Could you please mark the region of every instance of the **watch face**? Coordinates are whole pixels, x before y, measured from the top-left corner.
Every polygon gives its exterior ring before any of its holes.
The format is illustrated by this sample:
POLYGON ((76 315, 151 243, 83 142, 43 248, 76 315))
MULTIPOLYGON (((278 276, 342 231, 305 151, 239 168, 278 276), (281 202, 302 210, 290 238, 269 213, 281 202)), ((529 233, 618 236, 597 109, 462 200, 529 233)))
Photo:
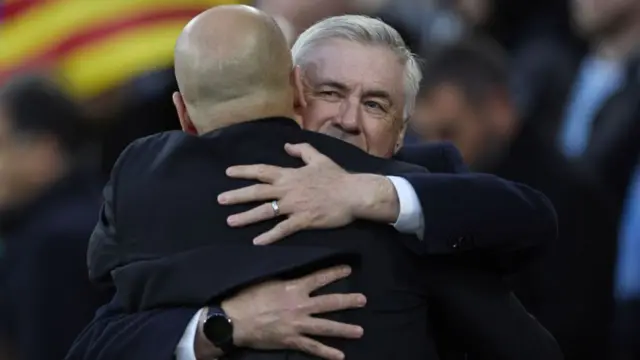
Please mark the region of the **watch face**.
POLYGON ((233 332, 233 327, 231 321, 227 317, 222 314, 213 314, 209 316, 203 325, 203 331, 206 337, 215 345, 219 345, 224 343, 228 341, 232 338, 233 332))

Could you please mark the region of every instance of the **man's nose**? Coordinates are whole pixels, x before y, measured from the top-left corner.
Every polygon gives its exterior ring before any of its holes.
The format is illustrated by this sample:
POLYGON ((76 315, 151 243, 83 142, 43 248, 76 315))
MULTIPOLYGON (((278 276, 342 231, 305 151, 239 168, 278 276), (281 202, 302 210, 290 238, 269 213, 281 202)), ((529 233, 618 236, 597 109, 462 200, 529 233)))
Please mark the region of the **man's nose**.
POLYGON ((340 113, 334 119, 334 124, 342 128, 345 132, 352 133, 360 133, 360 110, 359 103, 353 100, 345 99, 341 105, 340 109, 340 113))

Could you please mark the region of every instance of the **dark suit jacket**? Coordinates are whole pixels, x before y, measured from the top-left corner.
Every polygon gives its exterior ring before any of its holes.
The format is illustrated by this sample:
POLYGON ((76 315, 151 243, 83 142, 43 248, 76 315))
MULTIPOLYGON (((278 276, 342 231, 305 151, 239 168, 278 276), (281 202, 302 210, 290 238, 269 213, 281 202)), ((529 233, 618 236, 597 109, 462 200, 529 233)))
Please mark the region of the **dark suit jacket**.
MULTIPOLYGON (((422 205, 425 227, 423 242, 409 241, 410 248, 418 254, 466 256, 484 265, 491 265, 492 270, 510 270, 521 261, 547 247, 557 237, 557 218, 552 204, 543 194, 525 185, 507 181, 489 174, 471 174, 464 164, 457 149, 449 143, 442 143, 418 146, 406 146, 395 156, 398 160, 428 167, 431 173, 404 173, 400 175, 408 180, 416 191, 422 205)), ((131 151, 145 140, 133 143, 122 155, 114 167, 111 181, 104 190, 105 202, 103 206, 101 219, 93 234, 88 255, 90 276, 97 281, 109 280, 111 271, 117 264, 101 264, 115 259, 109 249, 114 247, 112 240, 116 234, 113 218, 113 191, 116 181, 115 177, 131 151)), ((327 151, 333 151, 330 146, 327 151)))
MULTIPOLYGON (((443 343, 438 345, 440 360, 483 360, 512 359, 559 360, 563 358, 552 336, 529 315, 509 290, 490 272, 472 269, 458 263, 439 262, 432 267, 440 268, 429 277, 436 289, 430 293, 429 303, 432 310, 434 332, 443 343)), ((126 312, 115 298, 111 303, 99 310, 94 320, 77 339, 65 360, 139 360, 143 359, 164 360, 174 360, 174 352, 189 322, 200 308, 175 306, 130 313, 126 312)))
MULTIPOLYGON (((598 110, 592 126, 591 136, 586 150, 575 162, 588 176, 594 178, 607 189, 607 194, 616 205, 621 208, 625 195, 630 177, 637 163, 640 152, 640 141, 636 141, 640 136, 640 55, 636 54, 625 61, 626 74, 623 85, 603 103, 598 110)), ((541 140, 545 140, 547 146, 556 147, 555 141, 562 122, 573 84, 577 80, 577 71, 564 71, 570 77, 562 76, 569 82, 558 87, 547 103, 535 103, 536 107, 543 110, 529 117, 529 122, 541 135, 541 140)), ((583 58, 574 65, 575 70, 579 70, 579 64, 583 58)), ((547 85, 545 89, 549 89, 553 87, 547 85)), ((551 93, 545 90, 545 95, 551 93)))
POLYGON ((551 201, 542 193, 524 184, 503 179, 492 174, 470 173, 457 149, 449 142, 404 146, 395 159, 428 168, 431 174, 401 174, 412 184, 421 202, 426 226, 425 232, 426 254, 435 255, 453 255, 487 269, 504 273, 513 273, 547 250, 557 237, 557 215, 551 201))
MULTIPOLYGON (((421 173, 421 169, 372 157, 345 143, 319 135, 302 131, 289 120, 264 120, 227 128, 199 139, 176 133, 146 139, 129 148, 116 167, 112 208, 104 216, 109 226, 100 226, 92 245, 100 247, 99 257, 92 259, 97 278, 107 275, 99 266, 110 267, 118 290, 117 298, 131 310, 137 311, 178 304, 202 305, 243 286, 276 275, 285 275, 292 270, 310 270, 309 265, 325 266, 331 262, 351 261, 351 255, 356 253, 355 276, 323 291, 365 291, 370 299, 367 309, 336 315, 339 320, 364 324, 369 337, 356 343, 335 340, 336 345, 359 358, 435 358, 428 334, 425 297, 432 286, 434 302, 456 304, 445 298, 463 295, 452 285, 464 279, 453 270, 436 277, 439 261, 425 262, 400 244, 418 244, 413 237, 400 238, 389 226, 358 223, 340 230, 302 233, 272 247, 255 247, 245 242, 271 226, 273 222, 249 227, 212 239, 209 234, 224 234, 229 231, 224 221, 227 215, 248 207, 219 208, 214 200, 218 192, 245 184, 224 177, 224 169, 231 164, 264 162, 284 166, 300 166, 298 160, 290 158, 281 150, 284 142, 308 142, 349 170, 382 173, 421 173), (384 339, 397 345, 389 354, 382 353, 377 345, 384 339), (159 194, 172 205, 150 209, 159 194), (203 274, 211 286, 203 287, 194 279, 203 274), (104 230, 116 232, 109 234, 110 243, 104 243, 104 230), (185 173, 193 184, 185 188, 185 173), (253 266, 237 267, 239 261, 253 266), (191 217, 176 214, 196 214, 191 217)), ((523 331, 522 341, 534 344, 527 353, 537 359, 544 353, 553 357, 557 350, 552 340, 523 309, 515 307, 502 319, 515 328, 499 332, 523 331)), ((454 315, 467 324, 460 329, 475 331, 490 324, 475 311, 463 310, 454 315)), ((501 293, 506 303, 516 302, 506 290, 494 285, 483 291, 491 297, 495 290, 497 302, 488 301, 489 307, 500 303, 501 293)), ((507 346, 512 350, 492 349, 492 358, 513 358, 512 353, 523 350, 507 346)), ((477 347, 488 349, 498 342, 481 341, 477 347)), ((83 354, 79 343, 73 354, 83 354)), ((481 338, 477 337, 461 341, 472 343, 481 338)), ((484 283, 475 279, 474 284, 484 283)))
MULTIPOLYGON (((352 276, 319 290, 318 293, 362 291, 368 295, 368 307, 325 316, 335 320, 360 324, 368 329, 368 336, 356 342, 330 338, 327 342, 344 350, 347 356, 356 359, 437 359, 436 350, 428 327, 425 278, 423 261, 402 244, 405 237, 386 224, 359 222, 334 230, 300 232, 273 246, 255 247, 250 240, 274 225, 279 219, 239 229, 230 229, 225 219, 234 212, 248 210, 251 205, 224 207, 216 203, 219 192, 244 186, 250 182, 228 178, 224 169, 233 164, 264 163, 290 167, 302 166, 301 160, 287 156, 282 147, 284 143, 310 142, 350 171, 382 173, 407 173, 423 169, 370 156, 361 150, 338 140, 301 130, 296 123, 286 119, 272 119, 231 126, 200 137, 174 132, 148 138, 133 146, 120 164, 113 193, 113 216, 120 263, 111 271, 119 299, 131 312, 173 305, 198 306, 218 301, 239 288, 274 277, 294 277, 331 264, 350 263, 354 269, 352 276), (382 339, 396 344, 396 348, 380 347, 382 339)), ((232 357, 240 359, 264 359, 305 358, 309 356, 287 352, 262 352, 248 349, 232 357)))

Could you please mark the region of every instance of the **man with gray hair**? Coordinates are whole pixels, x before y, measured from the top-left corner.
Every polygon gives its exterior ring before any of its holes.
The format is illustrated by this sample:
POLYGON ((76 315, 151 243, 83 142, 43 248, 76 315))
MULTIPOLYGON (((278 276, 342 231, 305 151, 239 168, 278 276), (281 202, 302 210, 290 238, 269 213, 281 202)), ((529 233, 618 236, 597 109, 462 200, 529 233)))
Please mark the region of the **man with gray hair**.
MULTIPOLYGON (((371 50, 379 51, 370 59, 379 62, 366 69, 376 71, 383 78, 372 86, 364 86, 357 81, 367 80, 370 76, 362 71, 354 62, 342 67, 340 77, 332 77, 329 73, 323 72, 321 63, 331 58, 331 51, 324 49, 327 57, 308 65, 304 78, 310 82, 308 86, 299 87, 300 81, 298 68, 291 75, 293 81, 291 85, 302 95, 289 100, 290 90, 283 88, 281 80, 286 77, 277 75, 283 73, 282 66, 286 61, 273 61, 280 58, 281 45, 270 49, 272 57, 259 65, 270 69, 269 75, 258 75, 261 73, 249 66, 257 66, 255 63, 243 62, 246 65, 236 75, 226 72, 216 74, 219 76, 204 75, 193 71, 198 70, 198 61, 192 66, 182 66, 183 54, 180 53, 181 47, 177 45, 176 70, 182 93, 173 97, 185 132, 199 134, 201 139, 171 133, 164 136, 148 138, 135 143, 124 159, 131 158, 131 152, 170 137, 175 145, 158 147, 157 156, 153 162, 153 172, 178 175, 181 173, 168 170, 163 164, 184 164, 179 166, 189 166, 175 158, 176 142, 189 142, 194 146, 201 141, 211 143, 208 146, 218 146, 230 134, 246 135, 246 130, 241 130, 240 123, 261 116, 287 116, 293 112, 285 108, 294 102, 298 115, 314 120, 304 127, 315 128, 360 147, 370 153, 381 157, 390 156, 397 146, 398 138, 390 139, 386 135, 390 133, 396 137, 401 134, 405 110, 408 113, 412 110, 405 105, 404 84, 396 84, 386 89, 393 80, 403 79, 404 63, 399 61, 382 46, 371 50), (254 88, 241 96, 253 101, 237 102, 235 94, 229 99, 230 88, 220 91, 221 88, 207 84, 200 79, 205 78, 214 82, 230 78, 236 80, 235 76, 242 79, 255 76, 254 88), (198 102, 205 93, 207 97, 227 97, 213 108, 198 102), (269 88, 273 96, 263 97, 266 84, 280 84, 269 88), (328 115, 333 111, 338 111, 338 119, 328 115), (191 72, 192 76, 184 76, 181 71, 191 72), (273 99, 282 99, 287 106, 273 99), (311 110, 315 109, 315 120, 311 110), (277 79, 274 83, 267 79, 277 79), (208 118, 215 115, 214 121, 208 118), (357 75, 350 79, 349 75, 357 75)), ((493 281, 480 269, 477 272, 463 267, 455 258, 444 262, 436 257, 426 262, 406 253, 404 239, 388 233, 390 226, 378 227, 379 235, 387 237, 383 242, 372 241, 360 251, 378 252, 381 248, 388 249, 386 260, 377 263, 371 268, 371 259, 380 255, 362 254, 365 261, 369 261, 369 275, 377 273, 367 280, 364 277, 356 277, 368 284, 364 287, 373 291, 369 294, 373 313, 381 318, 359 318, 370 325, 371 337, 356 341, 364 341, 370 346, 377 342, 376 346, 367 349, 381 352, 369 354, 378 358, 392 358, 395 354, 403 358, 408 358, 398 354, 413 354, 421 358, 435 359, 438 357, 426 349, 429 348, 429 338, 423 327, 430 328, 422 318, 426 297, 440 303, 440 311, 446 320, 449 328, 464 337, 470 334, 470 338, 460 339, 479 353, 499 359, 514 359, 514 354, 519 353, 518 359, 549 359, 558 357, 553 341, 526 313, 500 284, 493 281), (423 274, 420 270, 423 266, 416 267, 416 276, 395 276, 422 261, 428 269, 433 270, 423 274), (511 345, 491 329, 493 326, 512 333, 518 346, 511 345), (381 345, 384 340, 380 335, 381 324, 394 324, 386 330, 390 349, 386 350, 381 345), (457 286, 462 283, 469 287, 462 292, 480 293, 480 297, 471 294, 468 298, 457 292, 461 289, 457 286), (480 311, 471 310, 468 305, 476 301, 483 304, 480 311), (409 322, 393 322, 416 311, 409 322), (389 291, 390 281, 400 288, 389 291), (416 283, 428 283, 426 288, 416 287, 416 283), (508 316, 492 316, 504 311, 509 313, 508 316), (398 263, 390 270, 388 260, 398 263), (399 308, 391 309, 390 304, 395 304, 399 308), (484 295, 494 300, 484 303, 487 299, 484 295), (478 327, 488 328, 479 332, 478 327), (415 327, 417 320, 420 323, 418 328, 415 327), (397 336, 401 330, 402 339, 397 336)), ((248 287, 223 302, 223 304, 215 309, 209 306, 204 312, 193 312, 189 309, 150 310, 147 312, 132 315, 103 315, 112 318, 106 320, 116 325, 125 322, 134 327, 121 328, 127 335, 113 333, 113 326, 109 325, 99 337, 121 338, 120 344, 109 341, 109 349, 92 346, 83 355, 81 349, 74 349, 69 358, 138 358, 150 353, 141 352, 140 348, 156 347, 153 358, 170 358, 171 354, 160 351, 174 344, 175 327, 186 326, 187 329, 179 346, 190 347, 192 354, 195 345, 197 358, 217 357, 230 340, 238 340, 238 345, 257 349, 295 349, 329 359, 341 359, 345 355, 304 335, 358 338, 362 330, 346 324, 332 325, 332 331, 322 331, 321 327, 310 326, 313 322, 328 325, 309 315, 331 311, 315 302, 319 298, 328 298, 335 295, 309 296, 319 288, 347 275, 345 270, 324 271, 322 274, 288 281, 273 281, 248 287), (222 334, 225 339, 218 343, 220 333, 216 329, 226 333, 229 331, 228 325, 221 328, 210 325, 220 322, 213 320, 235 319, 232 334, 222 334), (153 322, 157 337, 134 340, 132 339, 142 335, 135 323, 147 329, 153 322), (198 313, 187 327, 184 321, 186 314, 198 313), (171 333, 161 333, 160 329, 174 328, 171 333), (132 335, 127 329, 137 328, 132 335), (114 355, 107 357, 106 352, 114 355), (195 338, 192 335, 197 332, 198 335, 195 338), (162 321, 156 321, 162 316, 162 321)), ((337 210, 344 211, 340 217, 313 218, 321 221, 311 225, 311 227, 345 227, 344 230, 365 229, 370 225, 346 226, 357 218, 389 223, 398 220, 398 207, 402 207, 402 200, 392 200, 400 195, 395 194, 393 184, 383 176, 362 174, 356 175, 360 181, 344 187, 339 186, 324 195, 334 200, 348 199, 337 210), (361 196, 368 193, 350 194, 355 188, 369 186, 367 179, 381 188, 380 194, 371 194, 371 197, 361 196), (391 201, 374 201, 380 196, 391 196, 391 201), (342 221, 342 223, 333 223, 333 221, 342 221)), ((145 252, 155 246, 164 248, 163 239, 173 236, 179 236, 175 231, 184 234, 184 227, 187 227, 190 233, 216 234, 219 239, 215 241, 229 241, 219 226, 219 232, 197 232, 201 225, 194 225, 190 218, 183 215, 193 213, 184 211, 185 208, 193 205, 193 202, 202 203, 203 199, 207 204, 210 197, 195 189, 197 197, 190 196, 188 191, 201 186, 197 175, 189 187, 173 187, 171 199, 180 199, 179 193, 192 200, 178 203, 181 205, 170 208, 171 215, 164 217, 161 224, 146 226, 146 223, 136 225, 136 221, 131 220, 132 216, 142 221, 149 218, 158 219, 158 214, 166 213, 162 205, 150 211, 130 211, 127 216, 120 217, 116 241, 127 242, 126 226, 142 226, 145 231, 153 231, 154 236, 134 234, 132 246, 145 253, 147 264, 153 263, 156 255, 145 252), (167 227, 167 223, 174 224, 177 219, 189 221, 181 227, 167 227), (149 228, 158 228, 162 231, 149 230, 149 228)), ((204 51, 200 54, 213 62, 214 56, 224 55, 233 58, 231 54, 237 54, 237 52, 226 53, 229 50, 228 46, 219 46, 219 43, 209 41, 210 38, 219 38, 216 26, 228 25, 233 20, 234 24, 246 26, 250 16, 236 14, 232 20, 233 12, 221 16, 221 13, 214 11, 200 17, 200 23, 211 16, 209 25, 196 25, 195 21, 185 28, 185 32, 190 33, 187 38, 199 44, 196 49, 217 49, 215 55, 204 51), (197 34, 217 34, 207 36, 197 34)), ((456 253, 461 243, 447 244, 441 240, 439 245, 436 237, 443 235, 448 239, 457 231, 441 226, 438 230, 440 233, 432 233, 420 228, 420 224, 412 230, 403 229, 404 232, 423 236, 423 244, 413 237, 405 237, 408 247, 417 253, 456 253)), ((362 169, 366 164, 381 164, 377 171, 369 168, 371 171, 385 173, 386 160, 367 156, 361 150, 320 135, 306 135, 308 139, 323 139, 314 142, 322 146, 323 141, 333 145, 322 149, 337 159, 341 157, 337 154, 344 151, 343 160, 346 155, 363 162, 350 169, 362 169)), ((343 181, 348 174, 328 158, 314 152, 308 146, 287 146, 286 150, 292 156, 302 157, 303 161, 314 164, 313 168, 323 168, 323 173, 339 175, 333 179, 343 181)), ((239 276, 231 272, 240 270, 237 267, 224 269, 221 264, 230 264, 234 257, 225 253, 223 257, 208 260, 207 269, 211 270, 212 265, 217 271, 207 271, 209 281, 196 287, 189 285, 189 291, 200 292, 201 289, 210 292, 209 286, 218 287, 216 280, 229 283, 223 277, 233 278, 239 276)), ((90 251, 90 265, 93 276, 123 276, 127 269, 91 265, 109 263, 109 253, 100 254, 94 258, 96 247, 104 247, 100 240, 105 234, 97 234, 95 243, 93 238, 90 251)), ((291 121, 282 118, 251 121, 255 124, 241 124, 262 131, 280 131, 291 134, 294 128, 290 126, 291 121)), ((157 188, 156 181, 151 181, 147 176, 148 171, 134 164, 146 164, 147 161, 129 160, 133 164, 136 172, 135 183, 141 183, 136 190, 145 194, 136 196, 148 199, 147 192, 157 188)), ((265 226, 274 226, 277 215, 292 214, 284 199, 275 199, 256 210, 259 213, 264 213, 264 209, 270 209, 270 220, 265 226)), ((235 40, 245 45, 254 47, 267 41, 255 41, 272 32, 272 25, 265 27, 264 19, 258 28, 261 36, 249 35, 247 38, 234 34, 235 40)), ((451 180, 467 186, 471 182, 479 186, 496 188, 495 179, 480 177, 480 181, 472 182, 469 176, 451 177, 451 180)), ((173 299, 175 295, 169 288, 175 286, 176 274, 169 272, 160 272, 171 278, 157 279, 158 274, 149 274, 159 282, 153 282, 164 288, 163 282, 167 283, 169 293, 163 293, 173 299)), ((334 310, 356 308, 364 305, 357 294, 343 295, 344 305, 335 307, 334 310)), ((455 208, 441 211, 429 210, 420 210, 431 221, 437 224, 448 220, 438 213, 448 216, 455 208)), ((333 238, 324 240, 326 246, 344 246, 350 242, 363 240, 357 236, 348 239, 337 239, 339 232, 332 232, 333 238), (330 241, 335 241, 334 245, 326 245, 330 241)), ((273 249, 263 254, 275 254, 287 248, 289 245, 261 248, 245 247, 242 250, 255 253, 273 249)), ((115 232, 111 224, 115 214, 110 214, 109 204, 103 214, 103 222, 108 222, 101 232, 115 232)), ((247 154, 250 147, 247 139, 241 136, 233 143, 247 154)), ((233 177, 251 177, 249 172, 231 168, 226 171, 233 177)), ((171 249, 182 248, 194 240, 183 236, 180 244, 173 241, 171 249)), ((245 234, 266 229, 264 225, 249 227, 234 234, 245 234)), ((140 300, 158 304, 145 295, 155 287, 139 289, 143 293, 140 300)), ((332 342, 333 344, 342 344, 345 348, 358 348, 355 342, 332 342)), ((443 181, 436 176, 431 186, 444 189, 443 181)), ((218 216, 213 216, 205 223, 220 226, 218 216)), ((267 146, 273 139, 251 138, 267 146)), ((225 197, 233 198, 233 194, 222 194, 218 201, 228 203, 225 197)), ((214 164, 202 165, 201 177, 207 173, 207 166, 219 166, 214 164)), ((250 352, 254 356, 270 358, 268 353, 250 352)), ((122 158, 118 166, 120 173, 128 162, 122 158)), ((247 206, 231 208, 227 212, 243 209, 253 212, 247 206)), ((242 226, 231 217, 227 220, 232 226, 242 226)), ((182 359, 189 359, 179 349, 175 354, 182 359)), ((120 191, 131 186, 120 180, 120 191)), ((220 63, 225 67, 238 65, 228 61, 220 63)), ((227 151, 227 156, 236 156, 237 150, 227 151)), ((477 226, 467 220, 462 219, 465 226, 477 226)), ((498 244, 484 244, 488 248, 499 248, 498 244)), ((317 53, 322 53, 324 44, 318 44, 317 53)), ((245 60, 253 58, 250 50, 245 55, 245 60)), ((164 305, 180 303, 165 300, 164 305)), ((355 58, 361 62, 367 58, 362 56, 355 58)), ((296 242, 296 236, 290 239, 290 245, 296 242)), ((459 192, 465 192, 465 186, 460 186, 459 192)), ((118 247, 117 242, 105 245, 118 247)), ((282 352, 273 353, 273 356, 282 356, 282 352)), ((275 41, 273 44, 282 44, 284 41, 275 41)), ((480 227, 471 230, 479 233, 480 227)), ((331 39, 326 41, 340 41, 340 39, 331 39)), ((244 237, 232 241, 243 241, 244 237)), ((270 176, 265 172, 265 180, 270 176)), ((126 291, 119 296, 127 296, 126 291)), ((356 47, 361 44, 349 44, 356 47)), ((214 156, 215 152, 210 152, 209 155, 214 156)), ((440 159, 441 163, 449 159, 440 159)), ((300 259, 288 259, 294 262, 300 259)), ((117 205, 120 212, 122 205, 117 205)), ((288 216, 291 221, 295 216, 288 216)), ((214 183, 208 182, 210 188, 214 183)), ((446 169, 447 165, 439 165, 446 169)), ((437 192, 433 192, 434 200, 437 192)), ((201 254, 191 254, 199 257, 201 254)), ((284 171, 273 168, 271 170, 284 171)), ((310 256, 308 252, 301 252, 310 256)))
MULTIPOLYGON (((328 18, 316 24, 300 35, 292 49, 293 62, 302 72, 306 106, 299 106, 297 110, 304 128, 340 139, 358 147, 375 156, 395 159, 425 166, 433 173, 450 173, 429 176, 427 182, 423 176, 388 177, 390 181, 371 182, 361 181, 354 185, 331 163, 314 164, 300 169, 288 169, 260 166, 244 166, 229 168, 230 176, 247 178, 264 182, 265 178, 277 179, 274 183, 254 186, 225 193, 221 197, 227 205, 260 201, 277 200, 281 214, 287 214, 288 218, 271 231, 259 237, 256 242, 266 244, 274 242, 300 230, 338 226, 349 215, 337 210, 363 206, 361 197, 351 196, 335 199, 325 195, 337 188, 356 187, 382 203, 399 202, 399 217, 387 218, 400 232, 413 233, 425 241, 423 251, 430 254, 446 254, 479 249, 496 253, 513 252, 539 245, 541 241, 555 239, 555 227, 544 214, 548 209, 528 187, 487 176, 467 173, 456 148, 447 144, 401 148, 408 118, 413 112, 421 78, 420 65, 397 32, 382 21, 364 16, 347 15, 328 18), (451 202, 450 192, 433 191, 433 182, 445 183, 455 189, 454 193, 467 201, 451 202), (397 195, 398 199, 379 198, 378 193, 397 195), (467 189, 471 193, 463 195, 462 189, 467 189), (534 206, 522 206, 526 202, 534 206)), ((230 218, 231 226, 244 226, 273 217, 273 210, 266 204, 251 211, 230 218)), ((318 153, 312 149, 304 149, 309 158, 317 158, 318 153)), ((379 214, 371 213, 367 220, 382 220, 379 214)), ((354 188, 347 193, 357 194, 354 188)))

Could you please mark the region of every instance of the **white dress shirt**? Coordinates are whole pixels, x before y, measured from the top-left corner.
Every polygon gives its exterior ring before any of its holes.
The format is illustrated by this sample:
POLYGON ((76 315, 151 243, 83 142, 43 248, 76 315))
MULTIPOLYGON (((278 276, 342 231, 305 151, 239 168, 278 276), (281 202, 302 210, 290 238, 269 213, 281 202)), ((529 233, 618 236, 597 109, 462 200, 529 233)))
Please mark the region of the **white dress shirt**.
MULTIPOLYGON (((421 240, 423 239, 424 225, 423 212, 420 201, 412 185, 404 178, 392 176, 388 176, 388 178, 393 184, 399 200, 399 215, 395 223, 392 224, 397 231, 406 234, 415 234, 421 240)), ((200 309, 194 316, 189 323, 183 335, 176 348, 175 352, 176 360, 196 360, 194 345, 199 321, 201 314, 204 309, 200 309)))

